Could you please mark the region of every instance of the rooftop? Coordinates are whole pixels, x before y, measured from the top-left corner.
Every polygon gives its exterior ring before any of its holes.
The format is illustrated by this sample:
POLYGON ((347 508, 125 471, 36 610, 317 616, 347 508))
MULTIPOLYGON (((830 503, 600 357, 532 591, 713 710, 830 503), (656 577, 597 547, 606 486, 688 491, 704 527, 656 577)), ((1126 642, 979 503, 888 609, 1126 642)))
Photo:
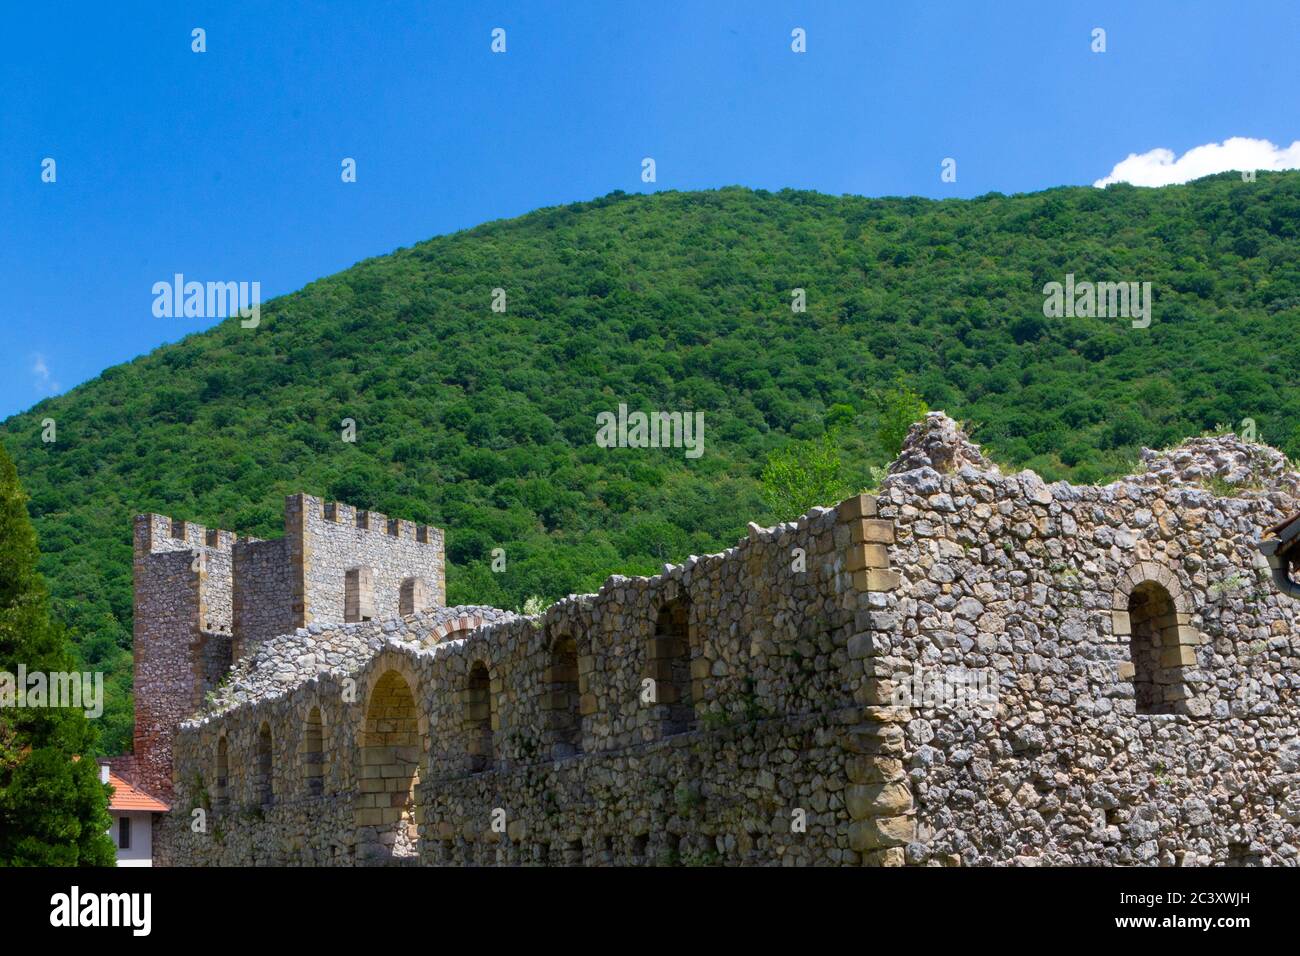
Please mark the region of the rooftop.
POLYGON ((109 776, 109 783, 113 786, 114 790, 109 806, 109 810, 124 811, 138 811, 169 812, 170 808, 168 805, 133 786, 122 778, 110 771, 109 776))

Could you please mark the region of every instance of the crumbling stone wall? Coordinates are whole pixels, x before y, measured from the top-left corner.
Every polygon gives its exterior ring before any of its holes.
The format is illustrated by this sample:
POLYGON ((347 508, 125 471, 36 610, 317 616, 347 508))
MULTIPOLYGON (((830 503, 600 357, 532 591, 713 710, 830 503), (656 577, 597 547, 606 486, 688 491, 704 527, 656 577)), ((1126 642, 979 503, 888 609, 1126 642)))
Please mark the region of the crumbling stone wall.
POLYGON ((1146 453, 1144 473, 1103 487, 1048 486, 1030 472, 1002 476, 947 420, 934 415, 909 438, 910 469, 896 469, 881 489, 878 510, 894 524, 888 559, 901 575, 864 663, 905 704, 916 674, 991 671, 995 693, 984 716, 968 708, 908 707, 902 758, 916 801, 916 838, 905 847, 908 862, 984 864, 1195 864, 1254 863, 1295 865, 1300 814, 1300 752, 1293 694, 1300 683, 1297 604, 1272 589, 1256 547, 1263 530, 1297 508, 1295 476, 1278 453, 1229 438, 1194 440, 1166 454, 1146 453), (1140 679, 1142 653, 1155 654, 1148 670, 1163 697, 1143 708, 1140 679), (944 474, 915 452, 929 442, 947 450, 939 457, 964 463, 944 474), (1166 600, 1145 630, 1134 625, 1149 592, 1166 600))
POLYGON ((849 825, 898 808, 875 792, 882 770, 869 761, 896 743, 879 721, 891 718, 872 705, 866 674, 850 665, 849 646, 866 619, 866 574, 849 570, 847 556, 873 504, 864 496, 771 530, 756 528, 735 550, 690 559, 652 578, 612 577, 597 594, 567 597, 536 618, 501 617, 480 625, 446 619, 464 610, 299 632, 275 655, 285 672, 269 681, 262 666, 239 671, 213 713, 184 724, 178 739, 178 800, 158 857, 168 863, 330 862, 347 863, 859 863, 876 849, 852 849, 849 825), (263 722, 273 727, 276 799, 253 810, 248 755, 263 722), (230 754, 230 802, 205 833, 193 833, 185 808, 209 806, 213 761, 223 735, 230 754), (328 768, 322 796, 314 796, 300 744, 314 708, 320 709, 328 768), (314 646, 330 647, 342 664, 330 667, 313 653, 293 654, 314 646), (371 652, 364 665, 353 666, 359 643, 371 652), (683 701, 689 701, 685 726, 677 727, 683 701), (486 694, 471 678, 486 671, 486 694), (465 637, 430 641, 436 631, 465 637), (477 760, 486 734, 487 766, 477 760))
POLYGON ((1099 488, 1046 483, 1031 473, 1003 474, 940 412, 915 426, 879 491, 751 535, 730 551, 691 559, 652 578, 611 578, 596 595, 570 596, 534 619, 463 607, 344 626, 319 622, 269 641, 239 665, 209 711, 183 724, 176 742, 177 805, 158 841, 159 862, 177 864, 603 864, 844 865, 1237 864, 1296 865, 1300 818, 1300 746, 1292 696, 1300 679, 1299 606, 1274 590, 1256 547, 1263 531, 1296 510, 1300 481, 1277 452, 1230 438, 1193 440, 1167 453, 1146 453, 1142 473, 1099 488), (258 796, 259 746, 270 736, 271 800, 258 796), (214 762, 224 743, 229 761, 227 788, 213 798, 214 762), (195 833, 187 810, 207 810, 207 828, 195 833))

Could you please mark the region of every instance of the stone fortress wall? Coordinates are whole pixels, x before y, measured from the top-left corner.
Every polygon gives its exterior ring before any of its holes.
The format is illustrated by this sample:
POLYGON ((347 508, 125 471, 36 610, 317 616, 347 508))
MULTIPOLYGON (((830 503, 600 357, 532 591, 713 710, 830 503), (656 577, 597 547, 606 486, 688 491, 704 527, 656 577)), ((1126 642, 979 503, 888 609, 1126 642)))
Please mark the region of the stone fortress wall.
POLYGON ((177 796, 162 862, 269 863, 766 862, 857 862, 861 855, 849 847, 850 801, 864 816, 871 798, 853 783, 867 772, 847 766, 863 730, 866 677, 849 666, 849 643, 866 618, 866 573, 849 570, 847 559, 869 497, 773 530, 757 529, 733 551, 693 558, 653 578, 612 577, 596 595, 571 596, 531 619, 488 609, 450 609, 388 621, 299 632, 279 640, 283 677, 262 662, 237 674, 213 712, 184 724, 177 742, 177 796), (372 654, 359 668, 356 653, 338 666, 297 652, 360 643, 372 654), (217 824, 194 834, 188 824, 194 807, 209 809, 217 824), (215 755, 225 752, 225 776, 217 775, 215 755), (269 739, 271 787, 264 782, 269 739))
POLYGON ((1168 454, 1145 453, 1142 474, 1102 487, 1047 486, 1031 471, 1003 477, 950 425, 932 416, 887 479, 878 506, 895 524, 890 558, 906 585, 886 596, 888 617, 865 658, 867 669, 894 683, 901 701, 921 682, 914 675, 987 671, 995 677, 996 701, 987 714, 911 706, 899 757, 916 802, 917 834, 905 851, 909 864, 956 857, 968 864, 1296 864, 1300 840, 1300 741, 1296 698, 1300 693, 1300 605, 1276 590, 1257 547, 1266 530, 1300 506, 1296 476, 1279 452, 1227 438, 1190 440, 1168 454))
MULTIPOLYGON (((651 578, 611 577, 596 595, 570 596, 532 618, 486 608, 438 608, 343 625, 318 619, 241 655, 230 681, 176 732, 173 807, 157 843, 160 864, 494 864, 951 865, 1296 863, 1300 800, 1300 747, 1292 693, 1300 682, 1300 605, 1273 588, 1256 546, 1268 529, 1297 509, 1298 478, 1275 451, 1229 439, 1199 439, 1146 459, 1144 473, 1098 488, 1044 483, 1030 472, 1004 476, 939 412, 913 428, 881 489, 750 536, 725 553, 694 557, 651 578), (979 700, 952 695, 978 685, 979 700)), ((174 593, 186 609, 198 599, 182 585, 174 593)))
POLYGON ((196 712, 227 676, 233 662, 253 656, 262 642, 323 618, 343 622, 343 599, 351 575, 364 586, 364 612, 351 619, 399 615, 403 581, 419 609, 441 605, 445 594, 443 536, 441 531, 299 494, 285 500, 285 537, 269 542, 158 515, 137 515, 134 534, 134 641, 136 716, 133 766, 137 781, 148 791, 165 797, 171 793, 173 776, 171 740, 180 721, 196 712))

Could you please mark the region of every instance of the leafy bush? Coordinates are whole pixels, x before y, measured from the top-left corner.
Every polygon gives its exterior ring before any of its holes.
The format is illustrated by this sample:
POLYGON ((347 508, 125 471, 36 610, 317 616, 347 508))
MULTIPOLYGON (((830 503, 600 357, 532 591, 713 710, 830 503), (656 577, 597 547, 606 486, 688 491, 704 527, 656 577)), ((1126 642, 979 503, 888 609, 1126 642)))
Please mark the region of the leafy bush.
POLYGON ((761 475, 763 499, 779 520, 791 520, 806 512, 813 506, 834 504, 851 494, 846 483, 837 440, 838 432, 832 431, 821 437, 792 443, 772 453, 761 475))
POLYGON ((875 397, 878 408, 877 441, 890 458, 898 454, 911 426, 925 417, 929 410, 919 393, 907 385, 900 374, 896 378, 893 386, 877 392, 875 397))

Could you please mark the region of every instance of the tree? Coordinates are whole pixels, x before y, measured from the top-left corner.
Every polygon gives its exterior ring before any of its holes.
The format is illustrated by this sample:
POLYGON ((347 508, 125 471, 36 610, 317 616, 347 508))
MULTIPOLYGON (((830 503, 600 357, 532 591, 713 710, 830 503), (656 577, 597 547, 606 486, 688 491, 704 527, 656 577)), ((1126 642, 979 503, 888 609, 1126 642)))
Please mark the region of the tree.
POLYGON ((884 451, 891 458, 898 454, 911 426, 926 417, 929 409, 920 394, 907 385, 901 373, 895 376, 894 386, 876 392, 875 398, 878 409, 876 438, 884 451))
POLYGON ((1292 429, 1288 438, 1282 448, 1292 462, 1300 463, 1300 424, 1296 424, 1292 429))
MULTIPOLYGON (((107 832, 111 822, 106 808, 108 788, 99 782, 97 765, 90 757, 96 733, 80 710, 51 707, 26 707, 0 706, 0 865, 114 865, 115 851, 107 832)), ((37 545, 13 462, 0 447, 0 674, 13 694, 20 663, 28 674, 68 672, 73 669, 62 629, 50 621, 46 588, 36 569, 37 545)))
POLYGON ((806 512, 813 506, 835 504, 850 494, 844 479, 836 432, 832 430, 819 438, 794 442, 770 454, 761 476, 763 499, 779 520, 791 520, 806 512))

